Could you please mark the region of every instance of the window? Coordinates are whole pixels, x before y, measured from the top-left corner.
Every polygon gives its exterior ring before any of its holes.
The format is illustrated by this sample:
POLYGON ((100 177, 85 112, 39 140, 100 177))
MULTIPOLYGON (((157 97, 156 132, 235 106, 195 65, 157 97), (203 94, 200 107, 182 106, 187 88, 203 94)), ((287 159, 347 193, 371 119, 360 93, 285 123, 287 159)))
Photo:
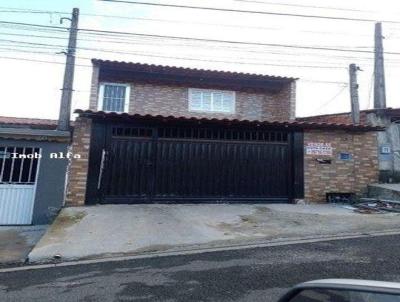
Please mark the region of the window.
POLYGON ((22 147, 0 146, 0 184, 7 184, 30 185, 35 183, 37 174, 39 159, 41 155, 41 151, 40 148, 26 147, 22 147))
POLYGON ((120 112, 128 112, 129 105, 129 101, 130 87, 128 84, 108 83, 101 83, 100 86, 99 96, 98 109, 103 111, 120 112))
POLYGON ((235 92, 231 91, 224 91, 201 89, 189 89, 189 110, 192 111, 216 112, 231 113, 235 113, 235 92))

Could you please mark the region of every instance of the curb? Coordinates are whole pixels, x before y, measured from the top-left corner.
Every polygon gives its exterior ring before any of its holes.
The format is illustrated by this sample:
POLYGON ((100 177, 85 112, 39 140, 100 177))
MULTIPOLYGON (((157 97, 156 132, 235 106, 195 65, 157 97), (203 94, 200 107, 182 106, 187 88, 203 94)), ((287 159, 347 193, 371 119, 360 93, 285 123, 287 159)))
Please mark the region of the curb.
POLYGON ((50 261, 39 264, 32 263, 24 266, 0 269, 0 273, 33 270, 51 268, 94 264, 101 263, 125 261, 143 259, 173 256, 181 256, 215 252, 226 251, 233 251, 237 250, 290 245, 331 241, 351 239, 373 237, 396 235, 400 235, 400 229, 377 232, 361 233, 344 233, 332 236, 307 237, 287 239, 287 238, 260 242, 256 242, 245 244, 228 245, 216 247, 197 247, 161 252, 152 252, 140 254, 134 254, 112 257, 113 256, 105 257, 98 256, 100 257, 94 259, 78 260, 73 260, 56 263, 50 261))

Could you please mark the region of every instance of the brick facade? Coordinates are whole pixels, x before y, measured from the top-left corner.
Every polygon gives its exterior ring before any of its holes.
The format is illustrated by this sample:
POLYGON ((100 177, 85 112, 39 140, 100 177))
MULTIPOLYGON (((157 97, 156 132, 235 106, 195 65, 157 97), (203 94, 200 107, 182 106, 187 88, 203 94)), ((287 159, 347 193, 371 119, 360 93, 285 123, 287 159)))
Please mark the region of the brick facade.
MULTIPOLYGON (((326 192, 355 192, 362 195, 368 184, 378 180, 377 140, 375 132, 350 132, 342 130, 310 130, 304 129, 304 145, 313 142, 331 143, 333 148, 333 156, 304 155, 304 182, 305 200, 313 202, 324 202, 326 192), (338 158, 339 152, 346 152, 352 155, 351 160, 345 161, 338 158), (332 160, 332 164, 321 164, 316 161, 317 158, 328 158, 332 160)), ((161 84, 156 82, 132 82, 129 107, 129 113, 133 113, 185 117, 251 120, 272 121, 286 121, 295 119, 296 99, 296 82, 292 81, 283 88, 280 92, 274 93, 247 90, 243 91, 236 91, 236 109, 234 114, 209 113, 189 112, 188 107, 188 88, 197 88, 190 86, 161 84)), ((73 154, 81 154, 81 159, 72 159, 69 170, 69 183, 67 188, 66 205, 83 205, 85 200, 89 153, 91 125, 90 119, 81 117, 75 121, 72 149, 73 154)), ((95 63, 93 67, 90 101, 90 109, 96 112, 98 98, 99 86, 101 82, 99 68, 95 63)))
MULTIPOLYGON (((129 106, 129 113, 133 113, 182 117, 210 118, 229 119, 271 121, 286 121, 295 119, 295 108, 296 86, 294 80, 292 84, 288 84, 278 93, 267 92, 243 91, 236 91, 236 105, 234 114, 198 112, 193 112, 189 111, 189 88, 197 88, 197 87, 177 85, 174 86, 156 83, 141 83, 137 82, 129 83, 131 87, 129 106)), ((91 88, 90 105, 90 109, 96 111, 97 108, 99 85, 102 81, 99 77, 99 73, 98 66, 94 65, 91 88)))
POLYGON ((85 201, 88 167, 91 130, 91 120, 86 118, 80 117, 76 119, 74 126, 73 140, 71 152, 74 154, 78 154, 82 157, 78 159, 75 158, 71 159, 68 171, 68 182, 66 196, 66 204, 69 206, 75 206, 84 205, 85 201))
POLYGON ((305 152, 304 159, 304 164, 305 200, 313 202, 324 202, 326 197, 325 194, 331 192, 354 192, 359 195, 364 194, 368 184, 378 181, 378 153, 376 132, 365 132, 359 133, 340 131, 305 130, 304 137, 304 146, 311 142, 316 143, 331 143, 333 148, 333 156, 307 155, 305 152), (353 156, 351 160, 345 161, 339 159, 339 152, 349 153, 353 156), (321 164, 316 161, 317 158, 328 159, 332 160, 332 164, 321 164))

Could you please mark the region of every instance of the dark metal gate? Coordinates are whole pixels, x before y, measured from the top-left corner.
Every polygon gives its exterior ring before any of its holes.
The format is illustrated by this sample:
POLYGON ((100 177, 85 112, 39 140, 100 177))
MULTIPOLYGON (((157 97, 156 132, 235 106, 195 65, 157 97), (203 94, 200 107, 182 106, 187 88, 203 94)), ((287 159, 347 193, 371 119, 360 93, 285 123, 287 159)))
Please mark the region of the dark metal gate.
POLYGON ((175 202, 284 202, 289 200, 292 187, 291 138, 290 132, 284 131, 209 128, 191 127, 141 127, 109 125, 98 187, 101 192, 101 203, 112 203, 175 202))

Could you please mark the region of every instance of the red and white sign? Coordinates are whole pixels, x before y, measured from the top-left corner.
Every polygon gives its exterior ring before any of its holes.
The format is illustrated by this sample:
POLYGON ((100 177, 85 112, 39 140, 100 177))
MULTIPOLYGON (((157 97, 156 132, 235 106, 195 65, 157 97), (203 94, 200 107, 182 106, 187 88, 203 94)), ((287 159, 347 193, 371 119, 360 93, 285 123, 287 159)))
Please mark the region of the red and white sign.
POLYGON ((331 143, 317 143, 311 142, 306 144, 306 154, 309 155, 323 155, 332 156, 333 154, 333 149, 331 143))

